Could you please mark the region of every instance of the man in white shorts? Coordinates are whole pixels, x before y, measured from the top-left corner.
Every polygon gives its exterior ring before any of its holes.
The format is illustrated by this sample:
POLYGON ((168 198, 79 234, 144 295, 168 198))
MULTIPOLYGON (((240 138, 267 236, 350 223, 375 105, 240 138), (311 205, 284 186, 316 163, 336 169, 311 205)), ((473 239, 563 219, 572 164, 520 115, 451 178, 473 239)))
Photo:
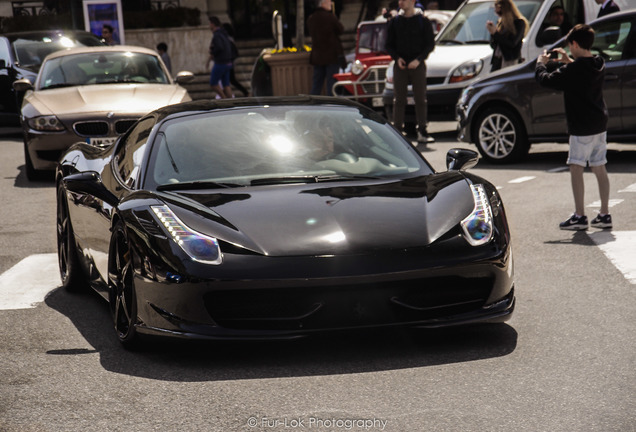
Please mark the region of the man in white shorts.
POLYGON ((570 168, 571 180, 575 206, 575 212, 565 221, 559 224, 561 230, 587 230, 589 220, 585 214, 583 173, 588 163, 598 182, 601 205, 599 214, 591 221, 591 225, 598 228, 612 228, 612 219, 609 213, 609 178, 606 170, 607 130, 608 113, 602 91, 605 73, 605 64, 603 58, 592 54, 591 50, 594 40, 594 31, 589 25, 578 24, 568 34, 566 40, 573 59, 561 48, 556 49, 559 56, 557 61, 563 64, 552 72, 548 72, 546 65, 551 59, 548 53, 541 54, 536 63, 535 77, 541 85, 563 91, 570 147, 567 162, 570 168))

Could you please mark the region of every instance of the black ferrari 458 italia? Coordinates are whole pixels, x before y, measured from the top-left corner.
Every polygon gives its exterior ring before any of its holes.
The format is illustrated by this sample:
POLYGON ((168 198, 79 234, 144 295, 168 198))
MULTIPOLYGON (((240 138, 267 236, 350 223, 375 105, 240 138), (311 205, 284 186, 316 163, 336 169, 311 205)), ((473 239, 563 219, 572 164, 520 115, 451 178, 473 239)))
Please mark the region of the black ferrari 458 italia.
POLYGON ((294 338, 322 331, 390 326, 437 327, 480 322, 503 322, 510 318, 515 304, 511 241, 502 201, 494 185, 462 170, 476 164, 477 154, 470 150, 452 149, 447 154, 447 172, 435 172, 419 152, 377 113, 358 104, 341 99, 303 96, 286 98, 248 98, 225 101, 197 101, 164 107, 145 116, 106 149, 78 142, 63 155, 56 172, 58 253, 63 286, 71 290, 93 288, 110 303, 117 337, 126 347, 136 345, 140 334, 215 339, 275 339, 294 338))

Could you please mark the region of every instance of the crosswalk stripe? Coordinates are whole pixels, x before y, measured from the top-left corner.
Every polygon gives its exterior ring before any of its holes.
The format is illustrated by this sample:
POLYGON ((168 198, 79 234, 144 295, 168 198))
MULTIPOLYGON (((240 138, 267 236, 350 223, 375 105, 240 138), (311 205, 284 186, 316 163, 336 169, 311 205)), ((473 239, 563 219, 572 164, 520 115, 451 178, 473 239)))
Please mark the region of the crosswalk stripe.
POLYGON ((61 285, 56 253, 31 255, 0 275, 0 310, 26 309, 35 307, 39 303, 43 302, 48 293, 61 285))
POLYGON ((607 257, 624 275, 627 280, 632 284, 636 284, 636 231, 608 231, 604 230, 587 234, 604 253, 607 257))

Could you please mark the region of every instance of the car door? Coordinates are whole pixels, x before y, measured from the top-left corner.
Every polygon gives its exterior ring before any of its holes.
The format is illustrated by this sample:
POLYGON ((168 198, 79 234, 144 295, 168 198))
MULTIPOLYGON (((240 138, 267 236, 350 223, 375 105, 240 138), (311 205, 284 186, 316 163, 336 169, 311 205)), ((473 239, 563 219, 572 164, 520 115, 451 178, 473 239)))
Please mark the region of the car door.
POLYGON ((606 70, 603 94, 609 113, 609 118, 607 130, 609 135, 620 134, 624 133, 627 119, 625 114, 631 104, 633 112, 634 103, 634 84, 627 81, 625 74, 629 69, 630 62, 633 74, 633 59, 625 58, 631 56, 630 52, 635 50, 630 46, 634 41, 633 15, 614 20, 606 21, 593 25, 595 32, 595 39, 591 50, 593 54, 601 56, 605 61, 606 70), (632 89, 631 99, 623 90, 628 90, 631 85, 632 89))

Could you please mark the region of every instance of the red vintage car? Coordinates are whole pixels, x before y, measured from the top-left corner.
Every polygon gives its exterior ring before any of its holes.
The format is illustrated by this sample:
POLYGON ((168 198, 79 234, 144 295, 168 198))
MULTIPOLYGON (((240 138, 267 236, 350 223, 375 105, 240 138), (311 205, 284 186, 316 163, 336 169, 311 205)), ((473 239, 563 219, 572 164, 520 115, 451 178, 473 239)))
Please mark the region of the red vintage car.
MULTIPOLYGON (((374 21, 363 21, 358 25, 355 51, 345 71, 335 75, 337 81, 333 88, 334 94, 357 101, 374 108, 383 108, 382 95, 384 89, 387 66, 391 62, 391 58, 385 49, 387 34, 388 23, 386 19, 380 18, 374 21)), ((435 34, 450 20, 455 11, 432 10, 424 12, 433 25, 435 34)))

